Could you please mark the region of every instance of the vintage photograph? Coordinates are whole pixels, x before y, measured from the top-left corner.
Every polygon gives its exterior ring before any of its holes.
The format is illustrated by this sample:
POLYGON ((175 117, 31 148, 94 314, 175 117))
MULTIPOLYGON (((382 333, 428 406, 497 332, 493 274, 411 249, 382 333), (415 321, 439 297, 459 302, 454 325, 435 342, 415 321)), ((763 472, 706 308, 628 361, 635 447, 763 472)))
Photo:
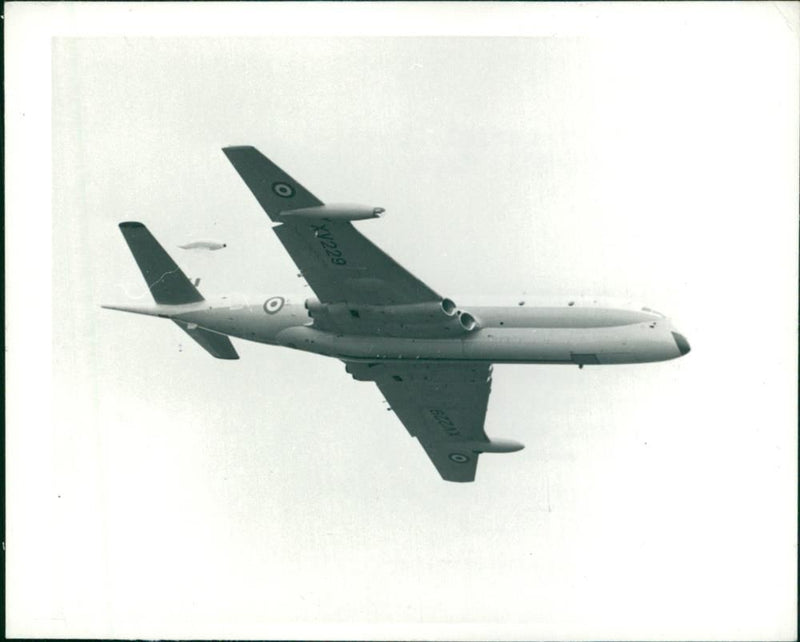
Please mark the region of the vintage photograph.
POLYGON ((796 637, 798 201, 798 6, 790 3, 179 3, 16 3, 6 3, 6 636, 19 638, 569 640, 611 639, 786 640, 796 637))

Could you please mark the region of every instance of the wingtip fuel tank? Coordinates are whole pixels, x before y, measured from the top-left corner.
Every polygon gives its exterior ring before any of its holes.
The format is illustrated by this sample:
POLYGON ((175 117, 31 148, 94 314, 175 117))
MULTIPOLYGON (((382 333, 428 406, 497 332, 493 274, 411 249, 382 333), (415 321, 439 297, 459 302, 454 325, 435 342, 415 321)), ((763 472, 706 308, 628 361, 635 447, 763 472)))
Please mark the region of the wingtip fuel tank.
POLYGON ((525 447, 522 443, 508 439, 491 439, 487 442, 477 442, 472 449, 476 452, 487 453, 508 453, 520 451, 525 447))
POLYGON ((324 204, 324 205, 285 210, 280 213, 279 218, 284 221, 301 220, 309 219, 314 220, 347 221, 362 220, 382 217, 385 213, 385 209, 380 207, 374 207, 355 204, 324 204))

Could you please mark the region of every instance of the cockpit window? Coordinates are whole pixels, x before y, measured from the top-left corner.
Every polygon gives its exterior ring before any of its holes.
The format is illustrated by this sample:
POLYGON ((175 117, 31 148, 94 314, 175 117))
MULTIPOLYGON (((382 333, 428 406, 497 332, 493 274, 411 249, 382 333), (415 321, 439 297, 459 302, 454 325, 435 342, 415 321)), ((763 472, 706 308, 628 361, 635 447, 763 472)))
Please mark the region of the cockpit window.
POLYGON ((662 318, 666 318, 665 315, 659 312, 648 307, 643 307, 642 310, 649 313, 654 314, 662 318))

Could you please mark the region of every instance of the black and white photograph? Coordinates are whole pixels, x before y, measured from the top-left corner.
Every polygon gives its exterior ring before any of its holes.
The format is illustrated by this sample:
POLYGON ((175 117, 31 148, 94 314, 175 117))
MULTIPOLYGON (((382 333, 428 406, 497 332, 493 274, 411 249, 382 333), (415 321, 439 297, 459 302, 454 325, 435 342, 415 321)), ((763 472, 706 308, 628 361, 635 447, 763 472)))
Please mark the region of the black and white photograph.
POLYGON ((242 3, 5 3, 6 636, 14 638, 468 640, 793 640, 797 634, 797 396, 800 5, 793 3, 286 2, 242 3))

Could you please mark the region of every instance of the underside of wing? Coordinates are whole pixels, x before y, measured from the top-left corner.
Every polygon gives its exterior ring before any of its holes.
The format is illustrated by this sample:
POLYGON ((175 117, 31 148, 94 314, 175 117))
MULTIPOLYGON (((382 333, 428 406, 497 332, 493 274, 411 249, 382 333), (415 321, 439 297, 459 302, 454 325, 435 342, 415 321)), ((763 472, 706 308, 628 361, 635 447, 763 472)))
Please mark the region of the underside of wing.
POLYGON ((349 362, 346 370, 357 380, 375 382, 394 411, 412 436, 416 437, 443 478, 448 481, 469 482, 475 478, 478 457, 481 452, 509 452, 521 449, 521 445, 514 442, 491 441, 483 430, 491 384, 491 365, 480 363, 462 363, 442 364, 419 362, 407 364, 394 362, 364 363, 349 362))
MULTIPOLYGON (((327 209, 321 201, 253 147, 227 147, 223 151, 271 220, 278 223, 273 230, 321 302, 381 305, 398 305, 442 300, 439 295, 406 270, 359 232, 349 221, 364 217, 358 209, 348 221, 346 208, 327 209)), ((383 212, 379 207, 366 211, 383 212)))
POLYGON ((440 301, 441 297, 397 263, 365 237, 348 222, 309 221, 300 223, 286 223, 274 228, 275 233, 300 269, 302 274, 321 302, 379 305, 396 305, 440 301))

